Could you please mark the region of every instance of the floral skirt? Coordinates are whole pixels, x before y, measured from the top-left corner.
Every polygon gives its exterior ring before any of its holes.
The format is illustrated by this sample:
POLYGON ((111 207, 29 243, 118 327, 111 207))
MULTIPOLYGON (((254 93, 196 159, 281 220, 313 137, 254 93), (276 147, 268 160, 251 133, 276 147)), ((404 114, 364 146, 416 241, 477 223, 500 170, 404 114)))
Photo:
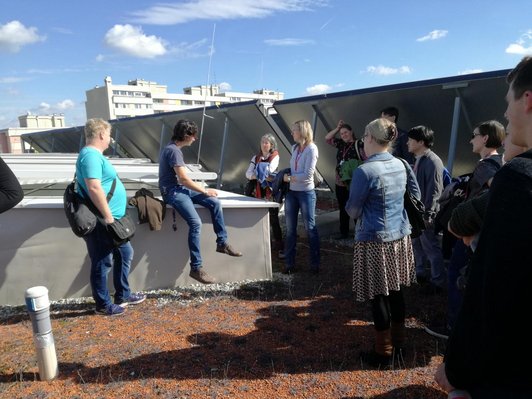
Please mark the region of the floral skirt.
POLYGON ((353 290, 356 296, 356 300, 362 302, 373 298, 377 295, 388 295, 390 291, 396 291, 400 290, 401 286, 407 286, 416 281, 416 275, 415 264, 410 236, 409 235, 395 241, 383 242, 355 241, 354 246, 353 273, 353 290))

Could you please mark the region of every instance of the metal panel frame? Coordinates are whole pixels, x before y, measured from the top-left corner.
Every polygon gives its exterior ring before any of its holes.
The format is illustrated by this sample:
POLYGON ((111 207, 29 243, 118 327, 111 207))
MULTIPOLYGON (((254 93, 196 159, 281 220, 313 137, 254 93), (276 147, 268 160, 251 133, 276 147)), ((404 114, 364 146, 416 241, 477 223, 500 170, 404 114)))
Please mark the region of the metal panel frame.
MULTIPOLYGON (((507 88, 505 78, 509 70, 490 72, 385 86, 277 101, 273 106, 277 114, 265 111, 264 107, 255 101, 222 105, 115 120, 109 121, 113 126, 114 147, 106 152, 107 155, 148 158, 157 164, 161 148, 171 139, 173 126, 180 119, 189 119, 195 121, 203 132, 196 144, 183 150, 187 162, 196 162, 202 165, 204 170, 218 173, 217 187, 242 192, 245 181, 244 175, 251 158, 259 149, 260 137, 266 133, 272 133, 278 137, 280 160, 280 169, 288 167, 292 142, 289 127, 296 120, 305 119, 310 121, 314 129, 315 141, 319 148, 318 170, 330 187, 334 189, 335 162, 336 150, 325 143, 324 137, 340 118, 352 125, 357 136, 361 138, 365 125, 378 116, 382 108, 392 105, 400 110, 399 127, 405 129, 422 124, 431 127, 436 133, 434 149, 454 175, 470 172, 478 160, 477 156, 470 151, 469 138, 474 125, 489 119, 504 121, 504 98, 507 88)), ((43 152, 78 152, 84 143, 82 132, 83 126, 42 132, 23 134, 21 139, 43 152)))

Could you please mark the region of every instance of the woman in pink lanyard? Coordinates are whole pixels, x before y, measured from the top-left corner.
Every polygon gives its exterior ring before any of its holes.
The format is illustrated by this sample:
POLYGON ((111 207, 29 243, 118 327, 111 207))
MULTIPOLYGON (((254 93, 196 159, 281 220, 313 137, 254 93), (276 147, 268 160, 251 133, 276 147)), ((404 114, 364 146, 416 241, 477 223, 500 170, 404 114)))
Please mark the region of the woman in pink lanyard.
POLYGON ((286 238, 285 243, 285 268, 283 272, 288 274, 294 272, 296 267, 296 246, 298 216, 300 209, 304 226, 307 233, 309 246, 309 257, 310 271, 318 274, 320 267, 320 244, 318 232, 315 222, 316 196, 314 182, 314 174, 318 157, 318 148, 313 142, 313 133, 310 122, 301 120, 294 123, 290 129, 295 143, 290 161, 290 175, 285 174, 283 181, 289 183, 289 190, 285 199, 286 238))

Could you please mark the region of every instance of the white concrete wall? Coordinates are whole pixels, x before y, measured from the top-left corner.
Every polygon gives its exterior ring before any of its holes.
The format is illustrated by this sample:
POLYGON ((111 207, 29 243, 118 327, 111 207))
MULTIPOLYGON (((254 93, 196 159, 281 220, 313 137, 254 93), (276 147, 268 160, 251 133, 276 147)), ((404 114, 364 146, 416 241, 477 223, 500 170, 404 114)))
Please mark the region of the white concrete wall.
MULTIPOLYGON (((27 288, 41 284, 48 288, 51 300, 76 297, 91 296, 89 281, 90 263, 84 241, 73 234, 68 226, 62 205, 62 199, 24 199, 20 205, 2 214, 0 218, 0 305, 18 305, 24 303, 24 293, 27 288)), ((216 252, 215 236, 208 212, 205 208, 198 208, 203 222, 201 238, 202 255, 205 269, 221 282, 272 278, 268 208, 273 204, 223 191, 225 197, 222 201, 230 242, 243 253, 244 257, 232 257, 216 252)), ((135 253, 130 275, 130 283, 132 290, 136 291, 185 286, 196 282, 188 277, 189 269, 189 255, 187 241, 188 227, 176 212, 178 227, 175 233, 172 228, 172 211, 169 207, 161 231, 150 231, 147 224, 139 225, 135 236, 132 240, 135 253)), ((136 218, 136 208, 128 210, 136 218)), ((110 289, 112 294, 112 273, 110 273, 110 289)))

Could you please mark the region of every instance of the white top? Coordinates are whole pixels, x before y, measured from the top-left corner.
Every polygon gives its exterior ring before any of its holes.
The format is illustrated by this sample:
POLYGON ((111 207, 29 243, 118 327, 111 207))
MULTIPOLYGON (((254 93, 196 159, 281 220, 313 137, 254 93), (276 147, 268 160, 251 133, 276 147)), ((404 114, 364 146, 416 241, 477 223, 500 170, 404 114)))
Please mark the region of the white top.
MULTIPOLYGON (((256 172, 255 174, 256 166, 256 155, 254 155, 251 159, 251 160, 245 175, 248 180, 256 179, 256 172)), ((268 165, 267 170, 268 174, 270 174, 276 171, 278 167, 280 158, 277 154, 269 163, 269 167, 268 165)), ((267 157, 261 156, 261 161, 265 161, 268 159, 269 155, 267 157)))

